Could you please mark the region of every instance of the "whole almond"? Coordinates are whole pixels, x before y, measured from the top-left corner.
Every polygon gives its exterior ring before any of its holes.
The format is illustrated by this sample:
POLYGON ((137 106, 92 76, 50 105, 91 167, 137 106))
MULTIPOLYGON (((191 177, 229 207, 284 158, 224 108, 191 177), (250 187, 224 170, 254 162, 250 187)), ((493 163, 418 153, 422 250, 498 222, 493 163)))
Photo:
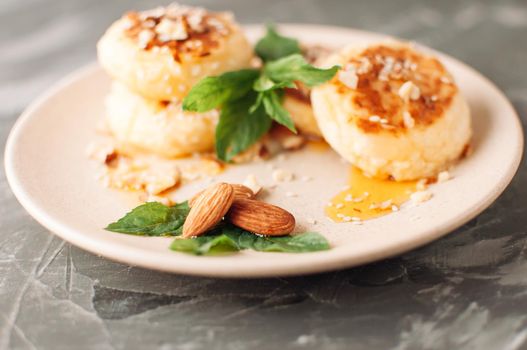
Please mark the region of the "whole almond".
POLYGON ((248 231, 255 233, 272 236, 280 236, 289 234, 295 229, 295 219, 293 215, 287 211, 279 207, 266 203, 255 200, 247 199, 236 199, 233 203, 225 218, 235 225, 248 231))
MULTIPOLYGON (((234 198, 237 199, 251 199, 255 196, 252 190, 247 187, 243 185, 237 184, 231 184, 234 190, 234 198)), ((199 196, 203 194, 205 190, 199 192, 191 198, 188 202, 189 207, 193 207, 194 204, 199 196)))
POLYGON ((234 200, 234 188, 229 184, 223 183, 219 183, 206 189, 195 201, 189 213, 183 226, 183 231, 182 236, 186 238, 194 236, 198 236, 204 233, 208 230, 216 225, 226 214, 234 200))

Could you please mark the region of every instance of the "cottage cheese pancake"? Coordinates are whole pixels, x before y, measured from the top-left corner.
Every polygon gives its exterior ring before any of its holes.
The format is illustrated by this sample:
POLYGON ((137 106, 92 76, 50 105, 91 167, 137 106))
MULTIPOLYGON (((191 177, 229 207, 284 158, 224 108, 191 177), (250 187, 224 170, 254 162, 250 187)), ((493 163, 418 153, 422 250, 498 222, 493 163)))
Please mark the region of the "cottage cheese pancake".
POLYGON ((142 12, 130 12, 114 23, 107 31, 98 43, 98 53, 99 61, 105 70, 114 78, 125 84, 130 89, 147 98, 155 100, 167 100, 182 99, 193 85, 204 77, 217 75, 227 71, 236 70, 248 67, 253 56, 252 48, 230 13, 213 13, 201 8, 190 7, 173 4, 168 6, 142 12))
POLYGON ((324 65, 339 64, 342 68, 331 81, 313 89, 311 96, 315 116, 324 138, 340 155, 372 177, 392 178, 398 181, 415 179, 434 176, 460 157, 469 143, 471 135, 470 115, 467 103, 449 73, 437 58, 420 52, 407 44, 396 42, 389 42, 362 48, 347 48, 325 59, 324 65))
POLYGON ((138 150, 151 152, 166 157, 179 157, 198 152, 205 152, 212 151, 214 146, 214 135, 219 113, 215 110, 204 113, 183 112, 179 102, 163 102, 145 99, 131 91, 124 85, 118 82, 114 82, 110 93, 106 99, 106 123, 110 132, 114 137, 122 153, 130 153, 138 150))

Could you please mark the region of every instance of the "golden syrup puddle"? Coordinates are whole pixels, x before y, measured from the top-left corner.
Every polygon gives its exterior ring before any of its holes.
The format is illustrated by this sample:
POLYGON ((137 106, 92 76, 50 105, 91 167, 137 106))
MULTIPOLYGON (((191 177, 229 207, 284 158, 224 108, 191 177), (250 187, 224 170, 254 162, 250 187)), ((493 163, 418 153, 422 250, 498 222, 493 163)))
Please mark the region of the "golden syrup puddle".
POLYGON ((348 185, 343 191, 336 195, 326 207, 325 211, 327 216, 336 222, 355 222, 359 223, 364 220, 370 219, 385 215, 398 210, 401 205, 410 199, 410 195, 417 190, 418 181, 411 181, 399 182, 388 180, 381 180, 367 177, 357 167, 351 167, 348 185))

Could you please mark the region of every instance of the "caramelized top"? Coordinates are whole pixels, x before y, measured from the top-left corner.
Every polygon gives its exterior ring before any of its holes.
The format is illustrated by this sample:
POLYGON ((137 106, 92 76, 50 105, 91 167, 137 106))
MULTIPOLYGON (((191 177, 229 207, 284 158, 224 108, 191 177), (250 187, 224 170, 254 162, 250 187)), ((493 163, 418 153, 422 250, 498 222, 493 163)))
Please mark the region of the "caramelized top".
POLYGON ((443 65, 435 58, 416 51, 407 45, 381 45, 369 46, 359 53, 347 58, 347 62, 331 82, 336 85, 339 93, 351 97, 351 103, 355 113, 352 117, 360 128, 365 132, 378 132, 382 130, 397 132, 412 128, 419 125, 424 126, 429 125, 442 116, 444 111, 448 108, 457 91, 457 87, 443 65))
POLYGON ((190 55, 194 57, 202 57, 210 55, 211 51, 219 46, 222 38, 229 35, 232 21, 231 15, 224 13, 211 13, 202 8, 183 6, 174 3, 165 7, 159 7, 155 9, 141 12, 129 12, 123 16, 125 35, 137 41, 139 47, 145 50, 170 50, 176 60, 180 62, 182 55, 190 55))

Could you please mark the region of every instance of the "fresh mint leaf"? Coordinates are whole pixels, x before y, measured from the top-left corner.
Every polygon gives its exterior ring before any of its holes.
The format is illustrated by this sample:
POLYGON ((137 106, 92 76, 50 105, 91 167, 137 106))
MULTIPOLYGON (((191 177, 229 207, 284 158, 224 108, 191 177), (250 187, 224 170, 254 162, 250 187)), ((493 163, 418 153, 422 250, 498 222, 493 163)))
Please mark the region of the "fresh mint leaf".
POLYGON ((198 255, 211 255, 238 251, 240 250, 235 241, 234 241, 228 236, 222 234, 217 236, 212 235, 200 236, 195 238, 181 239, 175 239, 171 245, 170 249, 177 251, 198 255))
POLYGON ((225 73, 219 76, 211 77, 206 77, 196 84, 189 92, 183 101, 183 110, 197 112, 205 112, 215 108, 219 107, 228 101, 240 98, 247 94, 252 88, 255 81, 259 76, 259 71, 254 69, 245 69, 243 70, 233 71, 225 73))
POLYGON ((315 232, 308 232, 291 236, 275 237, 260 237, 261 239, 256 241, 252 249, 259 251, 272 252, 284 252, 297 253, 319 251, 331 249, 330 248, 328 241, 321 235, 315 232))
POLYGON ((157 202, 149 202, 137 207, 117 221, 108 225, 105 229, 109 231, 138 235, 157 236, 169 236, 180 235, 183 224, 188 214, 189 210, 188 203, 184 202, 173 206, 166 206, 157 202))
POLYGON ((256 103, 257 97, 257 93, 251 92, 242 98, 224 104, 221 110, 220 119, 216 129, 216 152, 219 159, 225 161, 229 161, 236 155, 244 151, 252 145, 266 133, 271 126, 271 120, 266 114, 263 106, 258 106, 255 110, 250 111, 251 107, 256 103))
POLYGON ((184 252, 197 255, 214 254, 222 252, 232 252, 246 249, 250 249, 263 252, 275 252, 298 253, 326 250, 330 249, 329 244, 325 238, 319 234, 310 232, 292 236, 276 237, 261 236, 249 232, 231 224, 224 224, 206 235, 195 238, 183 239, 176 239, 171 246, 172 250, 184 252))
POLYGON ((255 47, 255 52, 264 62, 278 59, 292 54, 301 53, 300 45, 296 39, 285 37, 277 33, 273 25, 268 25, 266 34, 263 38, 259 40, 255 47))
POLYGON ((280 124, 285 126, 291 131, 295 133, 297 132, 293 121, 290 114, 282 105, 281 99, 278 95, 277 91, 271 90, 272 91, 260 92, 263 96, 262 102, 266 112, 271 118, 280 124))
POLYGON ((311 232, 289 236, 275 237, 256 235, 232 225, 226 225, 223 229, 223 234, 226 235, 234 241, 240 249, 250 249, 265 252, 276 252, 297 253, 327 250, 330 248, 329 244, 323 236, 317 233, 311 232))
POLYGON ((300 81, 308 86, 315 86, 330 80, 336 73, 339 68, 338 65, 328 69, 323 69, 312 66, 299 54, 294 54, 266 64, 264 68, 264 73, 268 78, 277 83, 300 81))

